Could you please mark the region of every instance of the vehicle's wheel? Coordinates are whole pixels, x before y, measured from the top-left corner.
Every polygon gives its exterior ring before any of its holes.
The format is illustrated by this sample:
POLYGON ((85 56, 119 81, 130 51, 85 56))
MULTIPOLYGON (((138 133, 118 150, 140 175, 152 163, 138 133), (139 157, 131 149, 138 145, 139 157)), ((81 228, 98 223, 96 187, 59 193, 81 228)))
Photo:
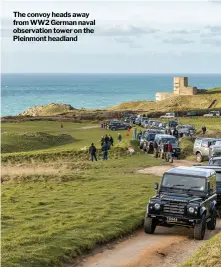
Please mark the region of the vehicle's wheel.
POLYGON ((194 239, 199 240, 203 240, 205 235, 206 228, 206 224, 205 215, 203 215, 201 219, 201 222, 199 224, 195 224, 194 229, 194 239))
POLYGON ((145 233, 150 234, 154 234, 156 227, 156 219, 151 218, 147 217, 146 216, 144 223, 144 229, 145 233))
POLYGON ((203 159, 201 153, 199 151, 196 155, 196 161, 198 162, 202 162, 203 159))
POLYGON ((210 230, 215 230, 216 226, 216 221, 217 213, 215 208, 212 215, 211 214, 211 219, 207 224, 207 229, 210 230))

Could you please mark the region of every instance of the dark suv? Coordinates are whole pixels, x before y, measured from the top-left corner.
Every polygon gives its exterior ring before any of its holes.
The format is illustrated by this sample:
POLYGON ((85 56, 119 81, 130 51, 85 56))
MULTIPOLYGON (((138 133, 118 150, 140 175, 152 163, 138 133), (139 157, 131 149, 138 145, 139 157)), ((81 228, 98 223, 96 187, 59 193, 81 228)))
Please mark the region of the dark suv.
POLYGON ((109 125, 109 129, 114 131, 119 130, 125 130, 133 128, 129 125, 128 124, 119 122, 120 123, 116 123, 109 125))
POLYGON ((155 137, 155 141, 157 142, 158 146, 158 151, 156 151, 156 153, 155 157, 161 156, 160 157, 163 159, 165 155, 163 148, 164 148, 164 144, 167 144, 169 141, 171 144, 173 149, 172 154, 172 156, 177 158, 178 159, 180 158, 181 150, 178 143, 177 139, 173 136, 164 134, 157 134, 155 137))
POLYGON ((143 144, 143 151, 146 151, 149 155, 149 153, 153 153, 153 143, 155 139, 156 133, 150 132, 149 131, 145 137, 143 144))
MULTIPOLYGON (((145 218, 144 227, 145 233, 153 234, 157 225, 162 226, 171 227, 176 225, 195 229, 194 230, 194 239, 201 240, 204 238, 206 227, 210 230, 214 230, 216 226, 216 219, 217 215, 216 208, 217 199, 216 188, 216 171, 209 169, 202 169, 191 167, 176 167, 164 173, 159 190, 158 190, 157 195, 151 198, 147 207, 147 212, 145 218)), ((158 189, 158 183, 155 183, 155 189, 158 189)))

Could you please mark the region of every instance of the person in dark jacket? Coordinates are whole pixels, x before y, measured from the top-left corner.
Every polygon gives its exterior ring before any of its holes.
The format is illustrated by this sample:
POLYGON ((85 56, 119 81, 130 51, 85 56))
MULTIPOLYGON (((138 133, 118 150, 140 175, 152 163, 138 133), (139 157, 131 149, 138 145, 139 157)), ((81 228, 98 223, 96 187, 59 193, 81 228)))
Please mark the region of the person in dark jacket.
POLYGON ((118 142, 121 142, 122 138, 122 136, 119 132, 118 134, 118 137, 117 138, 118 142))
POLYGON ((111 145, 112 147, 114 142, 114 141, 112 136, 110 134, 109 136, 109 141, 111 145))
POLYGON ((202 132, 204 136, 206 132, 206 129, 207 131, 205 124, 202 128, 202 132))
POLYGON ((104 142, 108 143, 109 142, 109 138, 107 134, 106 134, 104 138, 104 142))
POLYGON ((179 134, 177 129, 173 127, 169 130, 169 135, 171 135, 177 138, 178 138, 179 134))
POLYGON ((89 149, 89 152, 91 157, 91 161, 95 161, 93 160, 97 161, 96 152, 96 146, 95 148, 94 143, 92 143, 89 149))
POLYGON ((156 155, 158 152, 158 145, 156 141, 157 140, 154 140, 153 145, 154 154, 156 155))
POLYGON ((107 160, 108 158, 108 151, 110 147, 109 146, 107 142, 104 142, 103 147, 102 145, 103 156, 103 160, 107 160))

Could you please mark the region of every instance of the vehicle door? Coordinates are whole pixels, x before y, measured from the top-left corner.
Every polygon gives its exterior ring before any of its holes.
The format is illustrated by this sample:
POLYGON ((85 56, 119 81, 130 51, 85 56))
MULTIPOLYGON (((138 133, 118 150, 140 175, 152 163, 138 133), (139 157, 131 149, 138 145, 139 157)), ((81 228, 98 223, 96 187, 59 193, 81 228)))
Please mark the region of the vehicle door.
POLYGON ((201 147, 200 151, 201 149, 201 154, 204 156, 209 156, 209 144, 208 140, 202 140, 201 147))

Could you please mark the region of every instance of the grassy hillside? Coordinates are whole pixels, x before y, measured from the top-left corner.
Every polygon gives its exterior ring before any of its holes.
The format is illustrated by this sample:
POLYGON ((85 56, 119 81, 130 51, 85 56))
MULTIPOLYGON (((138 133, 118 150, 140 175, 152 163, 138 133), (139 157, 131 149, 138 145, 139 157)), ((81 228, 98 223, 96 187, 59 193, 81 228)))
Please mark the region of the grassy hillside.
POLYGON ((127 132, 126 130, 116 132, 102 129, 96 124, 88 124, 68 122, 63 122, 63 132, 60 128, 60 123, 55 121, 29 121, 31 122, 7 123, 2 123, 2 153, 26 151, 41 150, 56 150, 56 152, 64 150, 77 150, 86 146, 89 147, 93 141, 97 147, 100 147, 101 136, 108 134, 109 135, 110 133, 113 137, 115 142, 115 146, 118 146, 117 140, 117 136, 118 132, 122 134, 123 139, 121 145, 126 145, 131 138, 133 133, 130 133, 130 136, 126 136, 127 132))
POLYGON ((201 247, 197 253, 190 259, 184 264, 179 267, 220 267, 221 265, 221 233, 218 234, 208 241, 207 241, 205 245, 201 247))
POLYGON ((148 200, 154 194, 153 183, 159 179, 149 175, 136 174, 135 170, 145 166, 159 164, 160 161, 145 155, 135 155, 135 156, 104 162, 75 162, 71 161, 51 162, 51 164, 40 165, 4 166, 2 172, 11 176, 11 179, 4 182, 2 188, 2 267, 42 267, 59 266, 60 261, 66 262, 102 243, 132 231, 142 224, 148 200))
POLYGON ((218 100, 217 101, 216 105, 212 108, 221 108, 221 87, 219 87, 207 91, 206 93, 192 96, 174 96, 165 100, 157 102, 153 101, 144 101, 128 102, 122 103, 113 107, 111 107, 107 110, 144 110, 150 112, 155 112, 159 111, 164 112, 172 110, 175 111, 189 110, 200 109, 207 109, 212 102, 214 100, 218 100))
POLYGON ((53 147, 60 146, 68 144, 72 144, 74 142, 74 138, 70 135, 65 134, 53 135, 47 133, 41 132, 27 132, 25 133, 3 133, 1 136, 1 152, 4 153, 16 152, 25 151, 36 150, 41 149, 45 149, 53 147))

